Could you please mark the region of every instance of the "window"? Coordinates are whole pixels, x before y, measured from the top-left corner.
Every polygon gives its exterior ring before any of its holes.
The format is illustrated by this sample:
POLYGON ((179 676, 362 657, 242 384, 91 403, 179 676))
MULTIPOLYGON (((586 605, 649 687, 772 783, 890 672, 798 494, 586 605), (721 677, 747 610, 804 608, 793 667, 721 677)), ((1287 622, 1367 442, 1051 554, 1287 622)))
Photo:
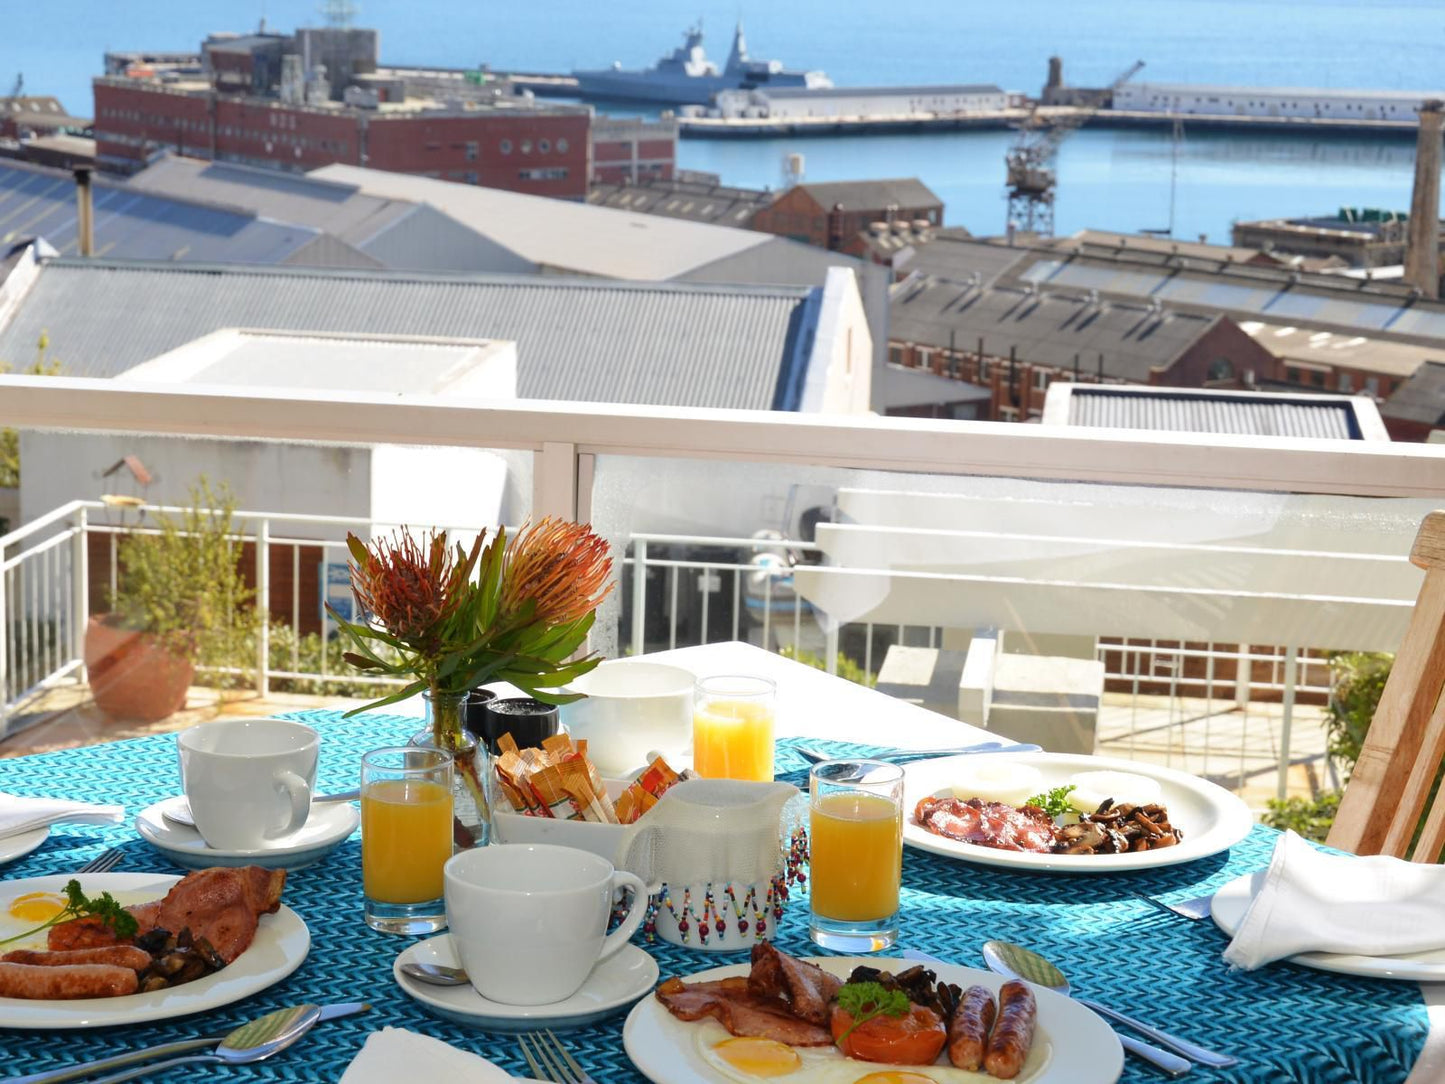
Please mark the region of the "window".
POLYGON ((569 171, 565 168, 535 168, 519 170, 519 178, 525 180, 559 180, 566 179, 569 171))
POLYGON ((556 149, 559 154, 563 154, 567 153, 569 146, 567 139, 564 137, 562 138, 558 138, 556 142, 556 149))
POLYGON ((502 139, 499 144, 499 150, 502 155, 509 155, 512 151, 512 145, 511 141, 507 139, 502 139))
POLYGON ((1207 382, 1222 382, 1234 380, 1236 370, 1229 358, 1219 357, 1210 362, 1207 372, 1207 382))
POLYGON ((889 345, 889 359, 890 363, 900 366, 904 364, 904 352, 902 347, 889 345))
POLYGON ((1316 370, 1311 373, 1311 378, 1314 385, 1321 387, 1325 386, 1326 380, 1326 372, 1323 370, 1316 370))
POLYGON ((1339 391, 1346 392, 1350 392, 1353 388, 1353 383, 1352 374, 1346 371, 1339 371, 1337 385, 1339 391))
POLYGON ((477 142, 473 141, 469 141, 465 143, 465 158, 468 162, 477 160, 479 148, 477 142))
POLYGON ((466 171, 463 175, 463 179, 464 183, 475 185, 478 183, 478 175, 476 171, 466 171))
POLYGON ((1365 377, 1364 386, 1364 390, 1372 396, 1378 396, 1379 390, 1379 385, 1378 378, 1373 376, 1365 377))
POLYGON ((1286 367, 1286 380, 1292 383, 1298 383, 1300 379, 1300 374, 1298 368, 1293 366, 1286 367))
POLYGON ((550 153, 551 147, 550 141, 546 139, 541 139, 538 144, 538 149, 541 154, 546 154, 550 153))
POLYGON ((531 153, 533 146, 531 140, 523 140, 521 144, 521 153, 525 155, 531 153))
POLYGON ((1038 390, 1046 390, 1049 384, 1051 375, 1049 371, 1045 369, 1036 369, 1033 374, 1034 378, 1034 387, 1038 390))

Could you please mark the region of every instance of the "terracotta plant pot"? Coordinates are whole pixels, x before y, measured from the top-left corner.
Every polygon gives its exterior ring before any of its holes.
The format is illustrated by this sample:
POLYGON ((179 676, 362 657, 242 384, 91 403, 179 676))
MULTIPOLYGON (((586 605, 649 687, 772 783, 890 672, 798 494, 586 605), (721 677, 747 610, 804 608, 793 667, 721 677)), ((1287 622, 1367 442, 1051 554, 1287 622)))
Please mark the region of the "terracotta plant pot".
POLYGON ((137 632, 109 622, 107 615, 90 618, 86 630, 84 654, 92 696, 102 711, 112 719, 143 722, 158 722, 182 708, 195 670, 191 661, 170 653, 150 634, 137 632))

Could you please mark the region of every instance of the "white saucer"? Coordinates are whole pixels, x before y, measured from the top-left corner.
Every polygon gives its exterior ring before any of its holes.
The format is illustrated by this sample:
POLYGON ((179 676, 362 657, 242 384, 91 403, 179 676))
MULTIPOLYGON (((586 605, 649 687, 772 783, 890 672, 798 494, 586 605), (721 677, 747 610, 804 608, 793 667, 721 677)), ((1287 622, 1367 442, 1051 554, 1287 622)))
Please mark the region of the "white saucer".
POLYGON ((456 967, 460 965, 449 934, 442 934, 410 946, 396 958, 392 975, 403 991, 437 1015, 456 1023, 490 1031, 517 1032, 546 1027, 556 1030, 586 1026, 616 1014, 651 992, 659 977, 657 961, 640 948, 630 944, 597 966, 579 991, 563 1001, 543 1006, 513 1006, 485 999, 470 986, 445 987, 427 984, 404 975, 399 968, 408 961, 456 967))
POLYGON ((186 800, 182 795, 150 805, 136 816, 135 827, 142 838, 183 868, 200 869, 215 866, 236 866, 257 865, 265 868, 295 870, 317 863, 355 831, 360 821, 359 809, 350 802, 333 802, 313 804, 305 826, 282 842, 269 848, 250 850, 222 850, 209 847, 196 829, 179 824, 164 817, 164 811, 186 800))
POLYGON ((35 829, 0 838, 0 865, 16 860, 34 851, 48 839, 50 832, 48 825, 35 829))

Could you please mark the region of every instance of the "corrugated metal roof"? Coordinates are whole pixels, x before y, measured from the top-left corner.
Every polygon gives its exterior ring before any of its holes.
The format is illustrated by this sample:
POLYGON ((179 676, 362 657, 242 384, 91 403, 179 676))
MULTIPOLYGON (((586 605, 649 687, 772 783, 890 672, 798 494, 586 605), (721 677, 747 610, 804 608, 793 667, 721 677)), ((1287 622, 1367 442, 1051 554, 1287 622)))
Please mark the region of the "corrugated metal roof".
POLYGON ((1169 392, 1118 392, 1107 389, 1075 386, 1070 389, 1068 424, 1077 426, 1303 438, 1362 439, 1350 401, 1343 399, 1337 402, 1297 400, 1275 395, 1235 396, 1214 394, 1203 396, 1169 392))
POLYGON ((943 279, 926 279, 899 287, 891 305, 891 339, 971 351, 982 338, 986 355, 1005 356, 1014 348, 1021 362, 1064 368, 1071 367, 1079 354, 1083 371, 1097 373, 1102 352, 1105 375, 1137 383, 1148 383, 1151 369, 1168 367, 1213 325, 1214 317, 1167 311, 1156 312, 1136 303, 1092 303, 1084 298, 1007 286, 979 287, 943 279))
POLYGON ((412 210, 411 203, 365 195, 353 184, 342 184, 276 170, 173 156, 167 156, 129 179, 128 187, 151 193, 226 205, 268 218, 306 225, 332 234, 354 244, 363 243, 412 210))
MULTIPOLYGON (((268 264, 281 263, 316 237, 318 231, 307 227, 262 220, 243 212, 134 191, 98 177, 93 180, 94 236, 96 255, 120 258, 268 264)), ((77 206, 74 180, 68 172, 0 160, 0 243, 41 235, 63 255, 77 252, 77 206)))
POLYGON ((70 376, 109 376, 224 327, 439 336, 513 341, 518 344, 518 395, 524 398, 769 409, 804 320, 812 288, 629 284, 541 277, 431 275, 349 271, 338 272, 131 264, 102 261, 57 260, 46 263, 9 324, 0 330, 0 358, 29 358, 42 332, 50 337, 50 353, 70 376))
POLYGON ((308 175, 330 181, 359 186, 363 192, 379 197, 427 203, 469 228, 542 267, 577 273, 647 281, 670 279, 773 240, 771 235, 699 222, 668 218, 398 173, 332 164, 308 175))

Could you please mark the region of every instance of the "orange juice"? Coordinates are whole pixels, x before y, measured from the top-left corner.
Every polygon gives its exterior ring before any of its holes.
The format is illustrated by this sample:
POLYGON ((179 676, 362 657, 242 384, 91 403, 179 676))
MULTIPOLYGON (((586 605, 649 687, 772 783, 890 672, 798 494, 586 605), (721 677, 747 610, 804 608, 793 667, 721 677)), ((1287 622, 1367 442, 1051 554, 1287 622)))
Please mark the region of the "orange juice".
POLYGON ((887 918, 898 912, 902 847, 902 808, 883 796, 854 792, 838 792, 815 797, 811 809, 810 826, 812 910, 815 914, 832 920, 861 922, 887 918))
POLYGON ((705 702, 694 714, 694 769, 705 778, 727 779, 771 782, 774 777, 774 712, 771 704, 759 701, 715 699, 705 702))
POLYGON ((443 866, 452 854, 452 792, 438 783, 421 780, 391 779, 372 782, 364 789, 361 802, 362 858, 364 893, 369 899, 385 903, 408 904, 440 899, 443 895, 443 866))

